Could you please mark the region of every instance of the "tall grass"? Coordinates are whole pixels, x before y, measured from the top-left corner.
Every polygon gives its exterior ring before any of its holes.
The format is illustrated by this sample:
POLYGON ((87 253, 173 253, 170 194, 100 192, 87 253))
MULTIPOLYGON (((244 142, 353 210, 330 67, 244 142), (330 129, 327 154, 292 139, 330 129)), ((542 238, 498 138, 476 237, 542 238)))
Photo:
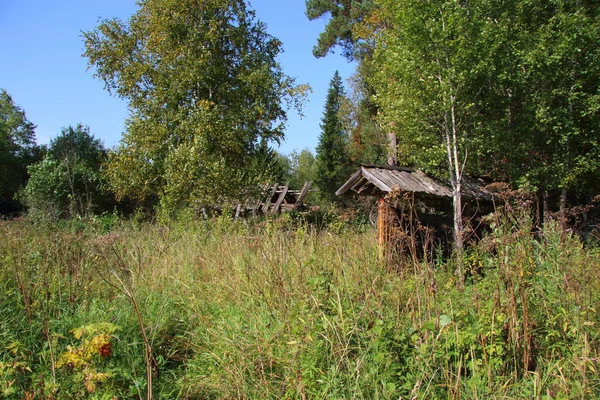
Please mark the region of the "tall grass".
POLYGON ((283 219, 251 224, 222 219, 156 225, 135 223, 38 225, 26 221, 1 223, 0 228, 0 311, 0 397, 11 399, 120 398, 255 399, 387 399, 596 398, 600 396, 597 305, 600 298, 600 254, 595 246, 586 247, 551 223, 535 238, 528 219, 504 217, 493 220, 493 232, 466 254, 467 282, 464 292, 457 290, 452 262, 418 263, 399 271, 379 263, 374 232, 342 227, 319 230, 305 223, 283 219))

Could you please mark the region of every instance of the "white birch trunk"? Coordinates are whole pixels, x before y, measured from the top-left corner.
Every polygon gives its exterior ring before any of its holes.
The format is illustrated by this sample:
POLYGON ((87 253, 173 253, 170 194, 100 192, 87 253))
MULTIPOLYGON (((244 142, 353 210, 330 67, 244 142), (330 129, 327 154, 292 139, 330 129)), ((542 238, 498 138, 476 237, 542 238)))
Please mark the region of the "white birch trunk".
POLYGON ((397 166, 397 139, 395 133, 391 132, 388 132, 387 137, 388 135, 388 159, 387 161, 389 166, 397 166))

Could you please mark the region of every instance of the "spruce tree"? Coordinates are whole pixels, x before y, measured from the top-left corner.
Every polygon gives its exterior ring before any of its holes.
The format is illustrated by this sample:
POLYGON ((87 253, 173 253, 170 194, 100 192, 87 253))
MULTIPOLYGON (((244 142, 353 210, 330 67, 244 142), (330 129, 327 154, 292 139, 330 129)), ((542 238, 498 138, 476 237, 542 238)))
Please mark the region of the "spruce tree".
POLYGON ((321 126, 322 130, 319 139, 319 143, 316 150, 316 161, 315 182, 322 194, 322 198, 332 201, 335 199, 335 191, 347 180, 350 167, 350 163, 347 150, 347 140, 339 114, 340 109, 344 96, 344 90, 341 78, 337 70, 330 83, 321 126))

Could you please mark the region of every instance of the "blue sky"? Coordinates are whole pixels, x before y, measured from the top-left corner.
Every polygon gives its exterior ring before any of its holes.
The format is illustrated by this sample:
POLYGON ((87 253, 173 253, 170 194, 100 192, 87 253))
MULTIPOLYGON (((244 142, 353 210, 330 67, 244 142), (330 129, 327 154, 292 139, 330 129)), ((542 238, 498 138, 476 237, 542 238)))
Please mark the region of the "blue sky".
MULTIPOLYGON (((134 0, 104 0, 100 1, 78 0, 0 0, 0 87, 6 90, 17 104, 24 109, 29 120, 37 125, 36 133, 39 143, 46 143, 60 132, 62 127, 79 123, 90 126, 91 132, 108 146, 114 146, 121 138, 127 113, 126 103, 105 91, 102 82, 93 77, 93 71, 87 69, 87 60, 81 56, 84 47, 80 32, 93 29, 100 19, 116 17, 127 19, 137 8, 134 0)), ((337 68, 344 79, 352 75, 355 67, 338 54, 331 54, 321 60, 313 57, 312 48, 326 21, 308 21, 304 14, 304 0, 250 0, 258 18, 267 24, 268 32, 283 42, 284 52, 279 58, 285 72, 301 83, 307 83, 314 89, 305 106, 303 120, 290 109, 285 141, 277 151, 284 153, 307 147, 312 150, 316 147, 320 130, 319 126, 329 82, 337 68)))

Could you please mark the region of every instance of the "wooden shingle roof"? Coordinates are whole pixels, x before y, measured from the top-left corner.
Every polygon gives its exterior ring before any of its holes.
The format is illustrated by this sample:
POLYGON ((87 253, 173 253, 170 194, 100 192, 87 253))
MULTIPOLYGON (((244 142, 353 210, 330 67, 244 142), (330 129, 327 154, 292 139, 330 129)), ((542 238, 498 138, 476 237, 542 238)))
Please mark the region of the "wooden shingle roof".
MULTIPOLYGON (((395 188, 405 191, 438 197, 452 198, 452 190, 451 186, 418 170, 408 168, 387 166, 371 165, 362 165, 358 171, 354 173, 346 183, 340 187, 336 193, 338 196, 350 191, 358 194, 369 195, 373 195, 391 192, 395 188)), ((462 186, 462 193, 463 197, 474 200, 491 201, 493 196, 483 188, 484 184, 482 181, 472 178, 463 177, 462 186)))

